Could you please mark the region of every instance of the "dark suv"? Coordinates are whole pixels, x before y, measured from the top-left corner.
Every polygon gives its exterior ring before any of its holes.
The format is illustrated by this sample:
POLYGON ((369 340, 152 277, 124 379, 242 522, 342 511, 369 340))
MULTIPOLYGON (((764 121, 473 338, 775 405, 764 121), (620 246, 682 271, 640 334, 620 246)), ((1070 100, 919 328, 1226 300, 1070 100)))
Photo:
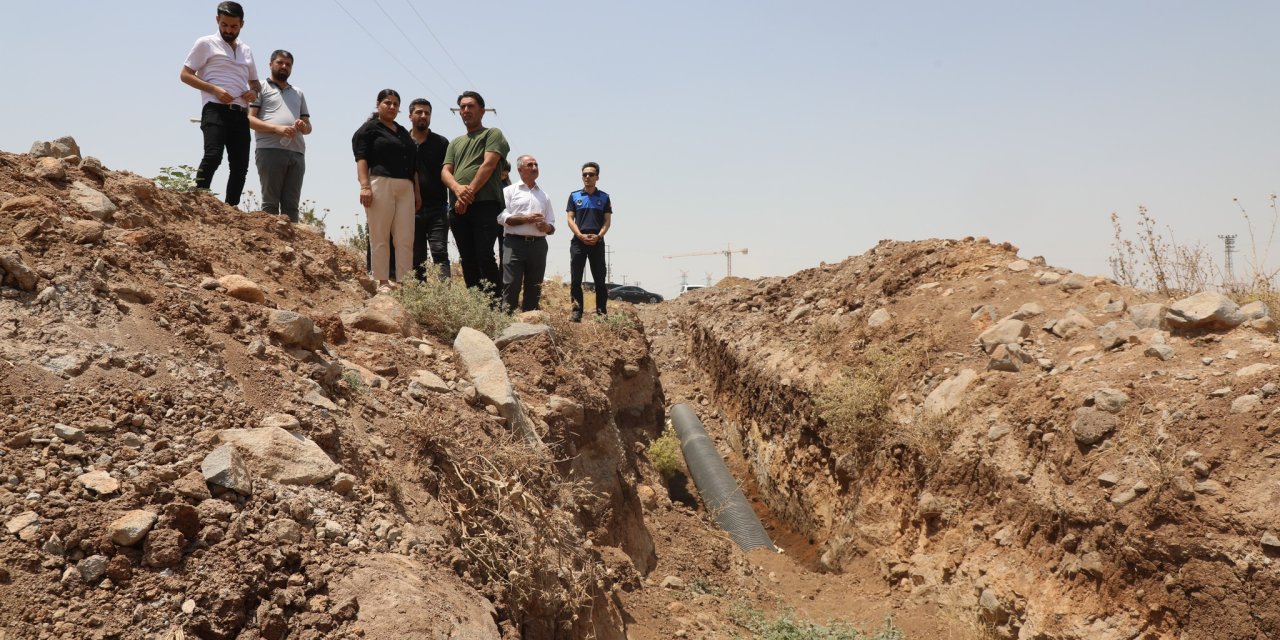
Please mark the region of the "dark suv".
POLYGON ((631 285, 623 285, 612 288, 608 292, 608 298, 611 300, 621 300, 634 303, 658 303, 664 301, 661 295, 647 291, 637 286, 631 285))

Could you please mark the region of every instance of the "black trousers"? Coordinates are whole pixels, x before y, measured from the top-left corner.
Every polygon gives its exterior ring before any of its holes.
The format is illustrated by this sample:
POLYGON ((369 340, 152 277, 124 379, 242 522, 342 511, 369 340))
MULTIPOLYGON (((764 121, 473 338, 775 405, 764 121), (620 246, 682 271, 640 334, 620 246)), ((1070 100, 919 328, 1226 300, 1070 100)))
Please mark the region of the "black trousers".
POLYGON ((604 240, 590 246, 585 244, 575 237, 571 240, 570 247, 571 287, 570 291, 575 314, 581 315, 584 307, 583 280, 584 267, 589 262, 596 292, 596 313, 601 314, 607 313, 606 257, 604 240))
POLYGON ((502 241, 503 298, 507 311, 535 311, 539 305, 545 272, 548 244, 545 237, 505 236, 502 241), (520 291, 524 291, 523 304, 521 304, 520 291))
POLYGON ((224 148, 228 157, 229 173, 224 201, 233 206, 239 205, 249 166, 250 134, 247 110, 232 109, 232 106, 214 102, 207 102, 202 109, 201 123, 204 145, 204 154, 196 173, 196 188, 201 189, 210 189, 213 175, 221 164, 224 148))
POLYGON ((502 286, 496 257, 494 252, 497 226, 494 222, 505 206, 499 201, 472 202, 464 215, 450 209, 449 222, 457 247, 465 284, 472 288, 483 288, 493 294, 496 299, 500 299, 502 286))
POLYGON ((419 280, 425 279, 426 275, 425 265, 429 258, 437 267, 438 276, 442 279, 447 279, 450 275, 450 265, 448 253, 448 245, 449 223, 446 205, 425 205, 415 213, 414 262, 416 273, 419 280))

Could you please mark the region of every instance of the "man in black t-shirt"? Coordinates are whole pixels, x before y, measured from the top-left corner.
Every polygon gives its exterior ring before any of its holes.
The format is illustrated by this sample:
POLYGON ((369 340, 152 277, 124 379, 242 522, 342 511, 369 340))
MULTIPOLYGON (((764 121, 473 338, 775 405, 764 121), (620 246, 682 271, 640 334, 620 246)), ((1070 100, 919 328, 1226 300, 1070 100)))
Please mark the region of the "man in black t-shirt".
POLYGON ((448 189, 442 181, 441 172, 449 140, 430 130, 432 106, 428 100, 419 97, 410 103, 409 116, 413 126, 410 133, 417 146, 416 153, 417 173, 421 190, 422 206, 416 213, 413 262, 419 279, 424 279, 426 274, 425 264, 429 258, 437 267, 439 277, 446 280, 450 275, 450 265, 448 253, 448 189))

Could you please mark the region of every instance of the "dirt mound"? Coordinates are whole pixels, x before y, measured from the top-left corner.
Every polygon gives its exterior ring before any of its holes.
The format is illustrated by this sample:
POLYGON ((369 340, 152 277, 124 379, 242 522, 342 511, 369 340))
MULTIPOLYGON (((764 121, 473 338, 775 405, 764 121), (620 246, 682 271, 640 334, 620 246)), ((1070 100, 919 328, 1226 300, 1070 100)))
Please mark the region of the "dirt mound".
POLYGON ((1274 562, 1280 543, 1275 536, 1277 379, 1275 323, 1256 304, 1240 309, 1211 295, 1175 303, 1018 257, 1014 247, 969 239, 962 241, 883 242, 865 255, 789 276, 694 291, 657 311, 650 324, 664 322, 683 335, 682 354, 659 354, 659 360, 683 358, 706 373, 705 411, 743 460, 769 513, 813 541, 816 564, 837 572, 873 560, 885 584, 913 597, 980 618, 1002 638, 1280 638, 1280 608, 1269 596, 1280 584, 1274 562))
POLYGON ((398 302, 373 293, 359 257, 335 246, 313 230, 262 213, 244 214, 205 194, 164 191, 140 176, 107 170, 99 162, 0 154, 0 381, 0 637, 132 638, 551 637, 621 638, 625 625, 613 591, 634 587, 654 562, 654 545, 640 517, 636 446, 661 427, 663 408, 657 375, 640 332, 560 325, 556 333, 509 345, 502 352, 522 401, 550 449, 540 454, 517 443, 495 408, 480 402, 451 346, 395 320, 398 302), (595 340, 589 365, 577 357, 573 343, 595 340))

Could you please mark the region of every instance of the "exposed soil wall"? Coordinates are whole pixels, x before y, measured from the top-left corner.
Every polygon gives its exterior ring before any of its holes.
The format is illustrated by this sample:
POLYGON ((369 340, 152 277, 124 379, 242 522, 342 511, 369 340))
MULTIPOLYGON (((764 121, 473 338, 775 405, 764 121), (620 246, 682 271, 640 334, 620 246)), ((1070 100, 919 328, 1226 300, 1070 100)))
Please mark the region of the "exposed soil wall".
POLYGON ((932 241, 882 244, 867 255, 776 279, 720 287, 683 295, 669 312, 685 333, 692 361, 713 383, 712 403, 723 413, 726 438, 745 459, 773 516, 804 532, 822 546, 821 561, 836 571, 869 554, 890 586, 959 609, 990 625, 999 636, 1042 639, 1203 637, 1256 639, 1280 636, 1280 609, 1263 596, 1278 585, 1268 514, 1276 515, 1270 422, 1275 375, 1266 360, 1279 351, 1270 325, 1184 332, 1154 330, 1111 344, 1105 332, 1150 298, 1101 279, 1075 277, 1017 257, 1014 249, 977 242, 932 241), (861 351, 885 344, 917 348, 928 355, 891 402, 892 432, 872 456, 856 450, 821 417, 814 398, 851 366, 862 366, 861 351), (978 335, 1029 302, 1040 307, 1019 345, 1029 356, 1019 371, 988 369, 989 355, 976 345, 978 335), (978 372, 932 443, 919 439, 926 397, 967 367, 978 372), (1089 325, 1060 335, 1046 329, 1078 315, 1089 325), (1144 352, 1153 340, 1177 352, 1168 363, 1144 352), (1087 435, 1092 419, 1105 423, 1103 438, 1087 435), (1098 409, 1114 392, 1125 396, 1121 406, 1098 409))

